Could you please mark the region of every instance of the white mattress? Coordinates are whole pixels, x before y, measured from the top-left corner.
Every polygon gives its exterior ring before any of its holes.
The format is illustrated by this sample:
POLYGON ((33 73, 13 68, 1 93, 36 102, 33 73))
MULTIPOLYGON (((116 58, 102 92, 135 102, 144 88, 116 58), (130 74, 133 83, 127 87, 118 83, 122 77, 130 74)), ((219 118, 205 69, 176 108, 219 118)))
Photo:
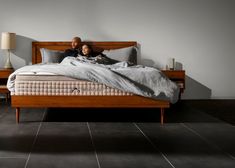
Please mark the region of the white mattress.
POLYGON ((39 74, 29 73, 23 73, 16 75, 15 86, 15 92, 11 92, 12 95, 61 95, 86 96, 90 95, 99 96, 109 96, 107 95, 114 96, 127 96, 132 95, 131 93, 123 91, 110 87, 107 86, 103 84, 87 81, 74 79, 69 77, 52 74, 48 74, 43 73, 39 74))

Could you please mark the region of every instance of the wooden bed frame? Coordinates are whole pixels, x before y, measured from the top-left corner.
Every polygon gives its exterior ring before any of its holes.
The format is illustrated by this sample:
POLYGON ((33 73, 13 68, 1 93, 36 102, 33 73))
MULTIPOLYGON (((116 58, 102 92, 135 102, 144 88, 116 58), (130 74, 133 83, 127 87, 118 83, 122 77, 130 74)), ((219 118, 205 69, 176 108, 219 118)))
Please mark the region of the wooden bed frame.
MULTIPOLYGON (((148 98, 140 96, 135 95, 131 96, 32 96, 12 95, 11 100, 11 105, 16 108, 16 122, 19 123, 20 115, 20 108, 40 108, 44 107, 44 108, 48 107, 67 108, 160 108, 161 112, 161 124, 165 123, 164 122, 164 109, 170 107, 170 102, 163 100, 155 100, 148 98)), ((41 59, 40 48, 44 48, 56 50, 62 50, 62 51, 66 49, 71 48, 71 42, 32 42, 32 64, 40 63, 41 59)), ((132 41, 128 41, 126 42, 81 42, 81 44, 90 44, 93 48, 93 49, 97 51, 101 51, 105 49, 116 49, 123 48, 131 46, 136 46, 138 42, 132 41)))

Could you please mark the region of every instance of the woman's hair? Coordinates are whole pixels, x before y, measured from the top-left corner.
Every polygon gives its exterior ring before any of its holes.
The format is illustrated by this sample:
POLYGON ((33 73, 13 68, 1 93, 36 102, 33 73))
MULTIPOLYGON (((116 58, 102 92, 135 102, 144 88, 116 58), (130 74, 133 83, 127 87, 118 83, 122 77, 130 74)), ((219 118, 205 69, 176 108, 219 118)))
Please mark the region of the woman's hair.
POLYGON ((91 50, 89 51, 93 51, 92 46, 88 44, 83 44, 82 47, 85 46, 86 46, 91 50))

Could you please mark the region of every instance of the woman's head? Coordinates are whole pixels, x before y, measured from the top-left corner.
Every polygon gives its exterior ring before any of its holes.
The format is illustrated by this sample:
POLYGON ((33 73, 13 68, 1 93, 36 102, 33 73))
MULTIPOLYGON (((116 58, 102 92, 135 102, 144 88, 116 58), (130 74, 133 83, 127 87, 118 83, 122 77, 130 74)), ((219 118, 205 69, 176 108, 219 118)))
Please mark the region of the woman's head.
POLYGON ((82 54, 85 56, 89 56, 92 52, 92 47, 90 45, 84 44, 82 47, 82 54))
POLYGON ((78 49, 79 47, 80 42, 81 44, 81 39, 78 37, 74 37, 72 40, 72 41, 71 45, 73 49, 78 49))

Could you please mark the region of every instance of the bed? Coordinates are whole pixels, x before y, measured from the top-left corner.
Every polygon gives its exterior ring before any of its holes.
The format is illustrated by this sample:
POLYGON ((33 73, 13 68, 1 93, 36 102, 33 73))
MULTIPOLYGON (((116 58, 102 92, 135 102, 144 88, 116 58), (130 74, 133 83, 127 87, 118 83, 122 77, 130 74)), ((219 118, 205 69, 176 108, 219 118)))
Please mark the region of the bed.
MULTIPOLYGON (((110 94, 102 95, 96 94, 82 95, 76 94, 78 95, 63 95, 53 94, 49 95, 33 94, 12 94, 11 99, 11 103, 12 107, 16 108, 16 122, 19 123, 20 119, 20 108, 51 108, 55 107, 60 108, 160 108, 160 121, 162 125, 164 122, 164 110, 170 107, 170 102, 166 100, 157 100, 149 98, 121 92, 117 94, 110 94)), ((32 64, 36 64, 41 62, 42 58, 41 57, 40 48, 45 48, 55 50, 59 50, 63 51, 66 49, 70 48, 71 42, 32 42, 32 64)), ((125 41, 123 42, 81 42, 81 44, 87 44, 91 45, 93 49, 97 51, 101 51, 105 49, 118 49, 137 45, 137 42, 133 41, 125 41)), ((113 91, 116 93, 119 91, 113 91)))

